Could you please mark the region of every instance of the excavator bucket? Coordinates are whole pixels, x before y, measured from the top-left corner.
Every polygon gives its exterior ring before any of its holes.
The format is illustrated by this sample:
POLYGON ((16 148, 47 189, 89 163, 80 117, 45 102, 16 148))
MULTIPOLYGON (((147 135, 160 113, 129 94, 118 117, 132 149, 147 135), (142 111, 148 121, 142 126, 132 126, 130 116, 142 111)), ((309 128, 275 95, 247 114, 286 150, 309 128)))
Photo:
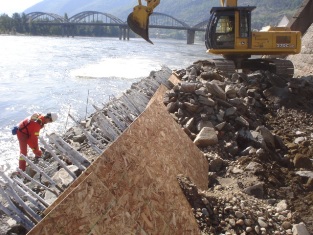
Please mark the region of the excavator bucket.
POLYGON ((136 7, 135 5, 133 12, 128 16, 127 21, 128 25, 131 29, 134 32, 140 36, 148 42, 152 44, 154 43, 149 39, 148 27, 149 25, 149 17, 151 13, 150 14, 147 10, 147 7, 142 5, 137 5, 136 7))

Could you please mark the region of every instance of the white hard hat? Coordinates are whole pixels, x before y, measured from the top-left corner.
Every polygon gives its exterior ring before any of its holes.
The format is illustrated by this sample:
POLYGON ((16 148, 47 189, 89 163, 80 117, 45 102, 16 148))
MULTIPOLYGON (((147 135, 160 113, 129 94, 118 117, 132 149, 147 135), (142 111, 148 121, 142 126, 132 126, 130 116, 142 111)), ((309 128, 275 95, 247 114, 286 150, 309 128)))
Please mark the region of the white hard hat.
POLYGON ((57 113, 51 113, 51 118, 53 122, 57 120, 58 118, 58 117, 57 113))
POLYGON ((46 116, 46 117, 51 118, 52 122, 56 121, 58 118, 58 117, 57 113, 48 113, 46 116))

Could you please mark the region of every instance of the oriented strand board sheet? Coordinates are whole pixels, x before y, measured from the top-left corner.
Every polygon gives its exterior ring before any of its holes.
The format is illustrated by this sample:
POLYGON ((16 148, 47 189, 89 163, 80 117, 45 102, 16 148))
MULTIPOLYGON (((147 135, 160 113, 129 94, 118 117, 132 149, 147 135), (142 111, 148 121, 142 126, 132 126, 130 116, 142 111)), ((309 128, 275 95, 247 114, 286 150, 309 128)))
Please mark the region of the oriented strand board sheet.
POLYGON ((143 114, 139 116, 124 133, 87 169, 85 173, 74 182, 70 189, 65 191, 61 199, 57 199, 58 203, 54 205, 47 215, 27 234, 72 235, 137 234, 201 234, 190 207, 177 181, 176 176, 182 174, 189 176, 196 185, 203 189, 207 187, 208 162, 203 155, 169 114, 162 102, 165 87, 161 86, 155 95, 152 101, 143 114))
POLYGON ((175 74, 173 74, 169 77, 169 81, 174 85, 178 85, 176 84, 181 83, 181 81, 175 74))
MULTIPOLYGON (((46 215, 68 195, 79 183, 83 180, 94 170, 94 166, 95 166, 98 164, 96 160, 88 169, 83 172, 83 174, 65 190, 49 207, 44 211, 44 215, 46 215)), ((163 98, 163 96, 166 91, 167 90, 165 86, 161 85, 160 88, 151 99, 148 104, 147 106, 148 106, 157 99, 158 99, 160 103, 163 98)), ((179 83, 180 81, 176 75, 172 74, 169 79, 170 82, 175 85, 179 83)))
POLYGON ((71 193, 73 189, 74 189, 84 180, 85 180, 92 171, 93 168, 92 165, 84 171, 67 189, 66 187, 66 190, 60 194, 56 200, 42 213, 45 215, 46 215, 52 210, 67 196, 71 193))
POLYGON ((47 235, 66 234, 89 234, 91 225, 95 224, 103 214, 107 213, 116 203, 116 199, 109 190, 94 173, 91 173, 73 192, 69 194, 65 200, 58 204, 54 211, 46 216, 42 221, 29 232, 29 234, 47 235))

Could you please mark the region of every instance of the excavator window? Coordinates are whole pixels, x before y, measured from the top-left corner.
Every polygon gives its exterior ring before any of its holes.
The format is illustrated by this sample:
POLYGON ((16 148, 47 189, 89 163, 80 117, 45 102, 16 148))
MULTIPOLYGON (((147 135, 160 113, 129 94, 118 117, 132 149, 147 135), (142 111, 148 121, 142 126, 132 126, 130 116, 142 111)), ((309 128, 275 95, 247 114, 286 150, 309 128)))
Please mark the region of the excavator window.
POLYGON ((227 16, 221 16, 218 21, 217 24, 216 33, 230 33, 234 32, 234 21, 231 17, 227 16))
POLYGON ((211 10, 211 16, 208 23, 205 38, 205 44, 208 49, 235 49, 235 34, 242 38, 249 38, 251 33, 251 11, 256 7, 213 7, 211 10), (238 24, 240 28, 235 30, 236 24, 238 24), (238 17, 239 15, 239 19, 234 17, 238 17))
POLYGON ((239 33, 240 31, 240 37, 243 38, 249 37, 249 13, 245 11, 241 11, 240 14, 240 28, 239 33))
POLYGON ((235 23, 234 19, 234 15, 221 15, 217 20, 215 35, 216 33, 216 43, 219 49, 220 48, 234 48, 235 33, 235 29, 234 27, 235 23))

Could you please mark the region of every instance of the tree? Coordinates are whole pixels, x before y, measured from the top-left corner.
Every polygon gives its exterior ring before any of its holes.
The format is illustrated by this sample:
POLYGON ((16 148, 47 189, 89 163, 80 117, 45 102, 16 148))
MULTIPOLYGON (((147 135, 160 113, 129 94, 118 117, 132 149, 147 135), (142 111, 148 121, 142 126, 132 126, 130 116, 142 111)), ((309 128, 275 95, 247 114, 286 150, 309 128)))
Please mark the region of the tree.
POLYGON ((68 22, 69 20, 67 13, 65 13, 64 16, 64 22, 68 22))
POLYGON ((22 27, 22 32, 20 33, 29 33, 30 29, 30 25, 29 25, 27 17, 25 13, 22 13, 21 19, 22 25, 23 29, 22 27))
POLYGON ((12 19, 6 14, 2 14, 0 17, 0 32, 3 33, 9 33, 11 30, 12 19))
POLYGON ((22 31, 22 21, 21 17, 18 13, 14 13, 12 16, 12 26, 11 31, 18 32, 16 33, 21 33, 22 31))

